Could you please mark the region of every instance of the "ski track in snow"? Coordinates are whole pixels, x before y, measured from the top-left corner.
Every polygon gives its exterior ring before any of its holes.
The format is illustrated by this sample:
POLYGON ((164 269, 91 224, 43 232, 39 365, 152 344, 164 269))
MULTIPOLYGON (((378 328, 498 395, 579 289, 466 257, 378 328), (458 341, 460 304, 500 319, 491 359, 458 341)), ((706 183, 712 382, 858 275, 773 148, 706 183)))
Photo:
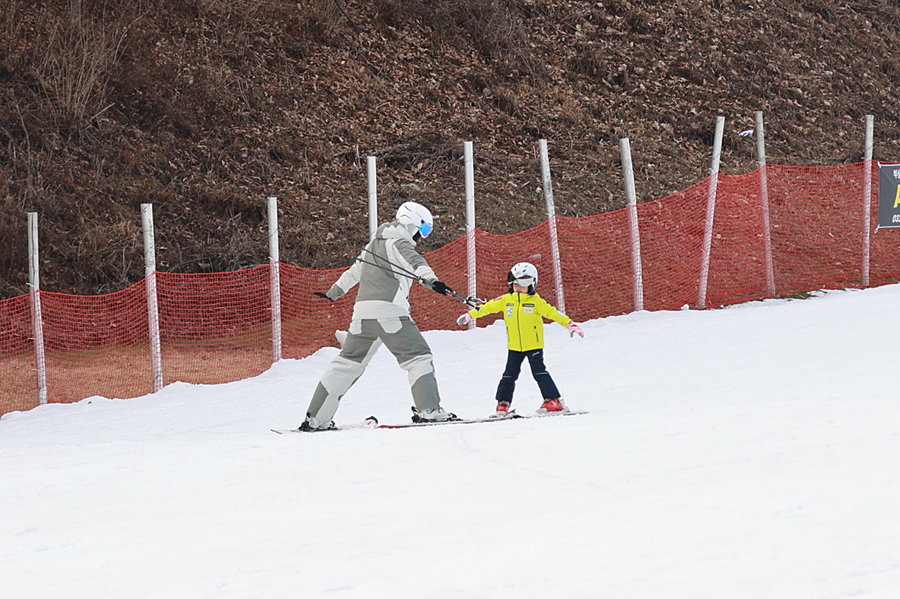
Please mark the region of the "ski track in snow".
MULTIPOLYGON (((892 317, 900 298, 900 285, 860 291, 821 292, 806 301, 772 300, 710 311, 642 312, 583 323, 586 337, 571 339, 559 325, 546 324, 546 363, 571 409, 590 411, 587 415, 456 426, 276 436, 268 429, 298 427, 318 378, 338 350, 326 347, 305 360, 284 360, 256 378, 218 386, 172 384, 157 394, 126 400, 93 397, 71 405, 52 404, 0 420, 0 596, 6 598, 236 598, 280 595, 337 598, 754 598, 892 598, 900 596, 900 468, 900 405, 894 371, 900 322, 892 317)), ((424 333, 432 346, 444 407, 466 417, 488 415, 506 357, 503 321, 481 329, 424 333)), ((337 423, 353 423, 373 414, 385 423, 408 421, 411 401, 405 374, 387 351, 382 349, 336 413, 337 423)), ((541 398, 526 366, 519 380, 513 407, 524 413, 538 408, 541 398)))

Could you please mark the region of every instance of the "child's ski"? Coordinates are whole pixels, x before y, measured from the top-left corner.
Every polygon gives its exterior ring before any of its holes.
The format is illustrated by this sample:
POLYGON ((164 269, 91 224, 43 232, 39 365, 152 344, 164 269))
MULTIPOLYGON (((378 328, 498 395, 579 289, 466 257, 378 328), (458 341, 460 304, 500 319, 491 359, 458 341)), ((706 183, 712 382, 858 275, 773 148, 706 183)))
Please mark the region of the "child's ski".
POLYGON ((529 414, 518 414, 514 410, 504 417, 491 416, 482 418, 449 420, 444 421, 392 424, 379 424, 373 428, 384 429, 413 428, 418 427, 450 425, 459 424, 474 424, 490 422, 498 422, 511 420, 562 416, 587 414, 587 411, 565 411, 529 414))

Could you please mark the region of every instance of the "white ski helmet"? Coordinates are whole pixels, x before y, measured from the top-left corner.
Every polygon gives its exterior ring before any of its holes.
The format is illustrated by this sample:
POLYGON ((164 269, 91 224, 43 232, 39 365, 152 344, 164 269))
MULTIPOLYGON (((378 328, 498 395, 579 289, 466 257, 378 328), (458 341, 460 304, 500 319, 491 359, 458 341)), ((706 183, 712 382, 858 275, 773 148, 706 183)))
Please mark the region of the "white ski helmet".
POLYGON ((433 217, 430 211, 420 204, 413 202, 405 202, 399 208, 397 212, 396 219, 400 224, 407 226, 411 234, 417 239, 414 235, 418 234, 423 238, 427 237, 433 230, 433 217))
POLYGON ((514 265, 510 270, 507 278, 510 285, 510 289, 512 289, 512 284, 515 283, 528 288, 528 293, 533 295, 538 281, 538 273, 536 268, 533 264, 526 262, 521 262, 514 265))

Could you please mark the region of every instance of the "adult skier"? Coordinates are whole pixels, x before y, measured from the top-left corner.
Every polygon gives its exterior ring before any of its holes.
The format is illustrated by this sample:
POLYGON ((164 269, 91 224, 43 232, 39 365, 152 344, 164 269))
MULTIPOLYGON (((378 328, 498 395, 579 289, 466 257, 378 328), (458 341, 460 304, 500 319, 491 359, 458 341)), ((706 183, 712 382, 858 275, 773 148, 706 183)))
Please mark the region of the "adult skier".
POLYGON ((454 293, 449 287, 439 280, 424 258, 414 249, 418 241, 428 236, 433 229, 433 216, 427 208, 415 202, 406 202, 398 209, 395 221, 380 225, 373 239, 352 264, 326 293, 316 292, 318 296, 334 302, 358 284, 359 288, 348 333, 340 353, 328 366, 314 392, 304 421, 299 429, 305 431, 316 431, 336 428, 332 420, 342 398, 363 373, 382 343, 391 351, 408 375, 414 404, 413 422, 455 420, 457 416, 442 409, 430 348, 410 315, 408 299, 412 282, 416 280, 425 287, 446 295, 454 293))

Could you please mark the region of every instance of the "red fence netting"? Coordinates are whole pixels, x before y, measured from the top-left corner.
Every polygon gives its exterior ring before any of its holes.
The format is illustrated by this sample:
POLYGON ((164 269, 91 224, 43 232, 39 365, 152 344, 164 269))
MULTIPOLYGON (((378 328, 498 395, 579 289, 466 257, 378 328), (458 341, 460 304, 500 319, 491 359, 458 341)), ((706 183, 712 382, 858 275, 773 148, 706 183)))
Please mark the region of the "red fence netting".
POLYGON ((34 407, 38 401, 35 351, 31 315, 32 294, 0 301, 0 414, 16 410, 25 410, 34 407))
MULTIPOLYGON (((865 162, 837 167, 791 167, 772 165, 741 176, 717 176, 705 295, 701 291, 708 200, 713 179, 707 179, 668 197, 637 206, 644 310, 665 310, 697 305, 703 295, 706 308, 768 297, 766 246, 770 247, 775 296, 819 289, 863 286, 865 242, 868 233, 870 285, 900 281, 900 231, 877 230, 877 164, 872 164, 871 212, 865 224, 865 162)), ((242 379, 264 372, 273 362, 272 264, 234 272, 207 274, 155 273, 163 381, 214 384, 242 379)), ((78 296, 40 291, 48 402, 71 402, 95 395, 122 399, 152 392, 146 283, 142 282, 120 292, 99 296, 78 296)), ((630 312, 636 306, 628 209, 582 218, 558 218, 556 224, 565 309, 577 321, 630 312)), ((332 304, 312 295, 328 289, 342 270, 317 271, 278 263, 282 358, 301 358, 335 342, 334 331, 348 327, 356 290, 332 304)), ((513 263, 532 261, 540 272, 540 294, 555 305, 561 304, 554 282, 549 222, 506 237, 475 230, 477 296, 492 298, 506 291, 506 274, 513 263)), ((0 301, 0 414, 38 405, 32 294, 0 301)), ((423 330, 456 328, 455 320, 465 307, 415 285, 411 294, 412 316, 423 330)), ((455 290, 467 291, 467 236, 425 255, 437 275, 455 290)), ((481 327, 494 319, 479 320, 481 327)))
POLYGON ((71 402, 95 395, 120 398, 137 396, 150 392, 150 355, 149 351, 146 296, 144 285, 139 283, 119 292, 100 296, 80 296, 47 292, 40 292, 41 298, 48 398, 49 402, 71 402))

